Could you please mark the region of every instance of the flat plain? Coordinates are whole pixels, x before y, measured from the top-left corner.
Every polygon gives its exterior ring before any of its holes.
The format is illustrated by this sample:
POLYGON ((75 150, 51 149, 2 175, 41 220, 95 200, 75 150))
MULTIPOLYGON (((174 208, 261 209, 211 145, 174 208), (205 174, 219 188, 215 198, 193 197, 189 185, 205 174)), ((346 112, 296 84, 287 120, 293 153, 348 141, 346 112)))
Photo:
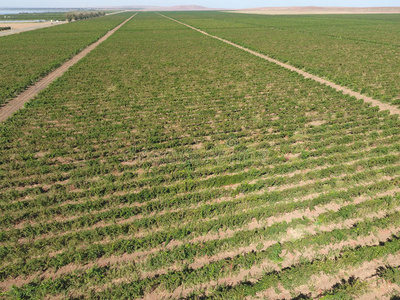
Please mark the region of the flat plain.
POLYGON ((314 15, 333 14, 337 14, 341 15, 346 14, 391 14, 400 13, 400 7, 332 7, 310 6, 300 6, 298 7, 295 6, 291 7, 262 7, 246 9, 230 11, 227 12, 236 13, 254 14, 277 15, 314 15))
MULTIPOLYGON (((0 126, 0 288, 4 299, 299 299, 374 299, 392 299, 400 292, 400 122, 398 116, 368 104, 166 18, 167 16, 354 89, 398 108, 399 91, 396 82, 398 65, 398 17, 393 15, 354 16, 253 16, 215 12, 167 12, 160 14, 140 12, 34 99, 0 126)), ((128 13, 95 19, 86 27, 92 38, 133 15, 128 13)), ((14 46, 25 41, 23 34, 13 39, 14 46)))
POLYGON ((0 73, 1 80, 0 85, 0 105, 4 104, 37 80, 56 68, 90 44, 94 42, 132 14, 118 14, 104 17, 85 20, 33 31, 25 32, 15 35, 0 37, 0 46, 2 50, 0 54, 0 60, 1 64, 0 73))

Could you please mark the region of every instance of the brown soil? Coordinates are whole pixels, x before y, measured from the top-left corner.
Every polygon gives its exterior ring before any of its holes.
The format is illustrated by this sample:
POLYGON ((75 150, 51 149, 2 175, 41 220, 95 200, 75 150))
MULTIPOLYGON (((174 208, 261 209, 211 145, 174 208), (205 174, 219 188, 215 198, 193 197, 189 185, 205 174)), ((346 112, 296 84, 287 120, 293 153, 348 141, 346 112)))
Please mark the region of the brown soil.
POLYGON ((74 65, 94 49, 108 38, 127 22, 134 17, 137 13, 132 16, 116 27, 108 32, 101 38, 97 41, 89 46, 81 52, 52 72, 32 86, 27 89, 15 98, 9 101, 7 104, 0 108, 0 122, 3 122, 14 113, 20 109, 23 108, 24 104, 33 98, 41 91, 45 89, 48 85, 61 76, 72 66, 74 65))
MULTIPOLYGON (((340 204, 332 203, 328 203, 327 205, 317 206, 314 211, 306 210, 297 210, 277 216, 270 217, 265 220, 259 222, 255 220, 246 225, 245 228, 253 229, 265 226, 265 225, 270 226, 275 223, 284 221, 289 222, 294 219, 297 218, 307 217, 312 219, 318 217, 319 214, 331 210, 336 211, 342 207, 351 204, 357 204, 370 199, 370 196, 363 195, 353 199, 353 202, 345 202, 340 204)), ((232 236, 235 232, 243 230, 244 228, 231 230, 226 230, 215 233, 211 233, 194 238, 191 242, 204 242, 209 240, 225 238, 232 236)), ((25 243, 32 242, 36 240, 47 239, 65 235, 73 232, 71 231, 66 231, 61 233, 53 234, 51 233, 42 235, 32 239, 22 238, 17 241, 20 243, 25 243)), ((82 230, 91 230, 97 228, 109 226, 113 224, 106 222, 100 222, 87 228, 80 229, 82 230)), ((400 189, 394 189, 381 193, 377 193, 374 197, 381 197, 397 193, 400 189)), ((131 221, 135 219, 141 218, 141 216, 134 216, 131 218, 118 221, 114 224, 123 224, 131 221)), ((139 238, 151 233, 147 230, 143 231, 140 231, 133 235, 134 237, 139 238)), ((181 241, 171 241, 169 245, 180 244, 183 242, 181 241)), ((310 197, 300 198, 294 201, 305 201, 310 197)), ((154 228, 149 231, 154 232, 162 230, 162 228, 154 228)), ((179 226, 184 226, 188 223, 183 223, 179 226)), ((180 211, 180 209, 172 210, 173 211, 180 211)), ((4 243, 0 243, 0 245, 4 245, 4 243)), ((207 203, 212 203, 212 201, 207 203)), ((319 195, 317 194, 313 196, 319 195)))
MULTIPOLYGON (((337 164, 328 164, 323 166, 319 166, 312 169, 306 169, 300 170, 285 174, 281 175, 286 177, 286 176, 309 172, 310 171, 321 170, 325 168, 331 167, 337 164)), ((10 201, 10 203, 14 203, 22 201, 29 201, 33 200, 26 197, 21 198, 10 201)), ((349 165, 357 163, 364 160, 365 158, 349 161, 344 163, 345 165, 349 165)), ((376 140, 377 143, 384 143, 388 140, 392 139, 394 136, 388 136, 387 138, 381 139, 376 140)), ((375 145, 372 147, 368 147, 362 150, 366 153, 370 151, 377 147, 375 145)), ((124 191, 120 191, 113 194, 115 195, 124 195, 130 191, 126 190, 124 191)), ((60 205, 74 203, 79 203, 82 201, 67 201, 60 205)), ((225 173, 232 175, 236 174, 240 174, 242 172, 234 172, 230 173, 225 173)), ((297 154, 293 154, 295 155, 288 154, 288 158, 291 159, 297 154)), ((265 177, 261 177, 258 179, 266 179, 271 176, 266 176, 265 177)), ((206 179, 205 180, 215 175, 210 175, 203 178, 206 179)), ((33 178, 33 176, 29 176, 22 179, 29 179, 33 178)), ((138 175, 145 171, 142 170, 138 170, 138 175)), ((145 205, 142 203, 137 203, 138 206, 145 205)), ((355 143, 348 143, 347 146, 350 146, 355 143)), ((63 173, 64 177, 68 175, 68 173, 63 173)), ((390 154, 398 154, 397 152, 393 152, 390 154)), ((103 197, 106 198, 110 196, 110 195, 103 197)), ((325 148, 330 148, 330 145, 325 148)), ((313 157, 308 159, 314 159, 313 157)), ((78 163, 77 161, 72 163, 78 163)), ((255 168, 258 170, 261 168, 255 168)), ((357 153, 355 152, 349 152, 352 153, 357 153)), ((215 201, 217 202, 221 202, 222 198, 221 201, 215 201)), ((79 190, 74 190, 77 192, 79 190)), ((273 166, 269 166, 272 168, 273 166)), ((253 183, 255 182, 257 181, 253 181, 253 183)), ((361 171, 361 169, 358 170, 361 171)), ((247 170, 244 171, 247 172, 247 170)), ((186 193, 181 193, 184 194, 186 193)))
MULTIPOLYGON (((190 263, 189 267, 196 269, 200 268, 209 263, 253 251, 261 251, 277 243, 277 239, 261 239, 258 243, 234 249, 211 256, 206 256, 195 258, 194 262, 190 263), (261 249, 257 249, 258 244, 262 243, 263 245, 261 249)), ((287 234, 282 233, 282 237, 278 238, 281 243, 300 239, 307 235, 313 236, 320 232, 329 232, 340 229, 349 228, 358 222, 362 221, 361 217, 354 219, 350 219, 346 222, 324 226, 313 225, 306 228, 300 228, 302 227, 288 229, 287 234)), ((373 245, 382 240, 386 240, 393 234, 397 234, 400 228, 390 228, 382 230, 377 234, 372 234, 368 236, 361 236, 355 240, 342 241, 341 243, 328 245, 318 251, 319 254, 328 255, 330 251, 339 250, 345 247, 355 247, 359 245, 373 245)), ((282 253, 282 258, 293 260, 294 257, 300 256, 304 258, 311 259, 315 257, 315 250, 313 248, 306 251, 292 253, 286 252, 282 253)), ((153 276, 159 275, 167 270, 176 270, 180 268, 177 266, 174 266, 153 272, 153 276)), ((219 235, 210 236, 209 240, 222 239, 227 238, 233 235, 236 231, 232 231, 232 233, 225 236, 217 236, 219 235)), ((376 213, 365 216, 365 219, 371 219, 375 217, 383 218, 385 214, 376 213)), ((143 262, 147 257, 143 256, 140 258, 143 262)), ((195 243, 197 241, 192 239, 191 243, 195 243)), ((171 249, 170 244, 168 244, 167 249, 171 249)), ((263 226, 255 226, 255 228, 259 228, 263 226)))
MULTIPOLYGON (((392 228, 388 229, 384 229, 373 235, 358 238, 357 240, 352 240, 330 245, 318 250, 317 252, 314 251, 303 253, 298 252, 294 254, 286 253, 284 255, 285 261, 284 265, 291 265, 297 262, 302 257, 309 259, 313 259, 318 254, 326 255, 330 250, 341 249, 345 247, 353 247, 370 245, 374 245, 389 238, 393 234, 398 232, 399 228, 392 228)), ((94 265, 104 266, 131 261, 136 259, 143 260, 143 255, 146 256, 151 253, 157 252, 156 248, 149 251, 132 253, 133 254, 124 254, 121 256, 114 256, 102 258, 94 262, 92 262, 84 266, 80 265, 71 264, 61 268, 56 272, 49 270, 39 276, 43 278, 55 278, 73 271, 80 270, 84 270, 88 269, 94 265)), ((201 258, 194 263, 191 267, 198 268, 203 266, 203 265, 215 260, 236 255, 238 253, 245 253, 255 250, 253 245, 238 250, 225 253, 212 257, 207 257, 201 258)), ((25 278, 21 276, 13 279, 9 279, 6 281, 0 283, 0 289, 6 290, 14 284, 20 286, 28 283, 40 274, 36 274, 25 278)), ((244 270, 241 273, 256 275, 260 272, 262 272, 265 267, 269 267, 274 269, 279 270, 284 266, 279 266, 273 263, 265 262, 262 267, 256 266, 252 267, 251 270, 244 270)), ((151 274, 153 272, 141 274, 145 277, 152 275, 154 276, 165 273, 168 269, 163 269, 151 274)), ((275 243, 271 242, 264 243, 264 249, 275 243)), ((244 278, 238 274, 233 282, 238 282, 237 277, 244 278)), ((218 281, 220 283, 224 282, 228 279, 225 278, 218 281)), ((154 296, 154 293, 147 296, 154 296)), ((289 237, 284 240, 290 240, 289 237)), ((173 267, 169 269, 177 269, 173 267)))
POLYGON ((311 122, 306 124, 306 126, 319 126, 326 123, 326 121, 313 121, 311 122))
POLYGON ((268 56, 249 49, 236 44, 230 41, 224 39, 217 36, 212 35, 206 32, 179 21, 161 14, 157 13, 157 14, 192 29, 201 33, 208 36, 221 41, 242 50, 280 66, 291 71, 293 71, 301 75, 305 78, 310 79, 330 87, 345 94, 349 95, 358 99, 361 99, 365 102, 369 103, 373 106, 378 106, 380 110, 388 110, 392 114, 400 114, 400 109, 390 105, 386 104, 367 96, 361 94, 322 78, 301 70, 295 67, 272 58, 268 56))
MULTIPOLYGON (((136 259, 140 261, 147 259, 149 254, 157 252, 164 249, 170 249, 181 244, 181 242, 176 243, 170 242, 167 247, 163 246, 144 251, 140 251, 130 254, 124 254, 120 256, 103 257, 95 262, 92 262, 84 266, 73 264, 60 268, 57 272, 49 270, 42 274, 42 278, 54 278, 66 273, 80 269, 87 269, 95 264, 103 266, 129 261, 136 259)), ((356 240, 345 241, 338 244, 334 244, 328 245, 317 252, 326 256, 331 250, 339 250, 345 247, 352 247, 378 244, 381 241, 386 240, 393 234, 397 234, 399 228, 390 228, 379 231, 377 234, 364 237, 360 237, 356 240)), ((319 231, 328 232, 336 229, 349 228, 362 219, 358 218, 356 219, 350 219, 341 224, 333 224, 325 226, 311 226, 306 228, 306 230, 301 229, 300 231, 290 230, 287 232, 287 236, 279 240, 282 242, 302 238, 306 233, 314 235, 319 231)), ((257 250, 257 245, 254 244, 241 248, 220 253, 214 256, 209 256, 197 258, 190 266, 193 268, 199 268, 214 261, 234 256, 240 253, 245 253, 257 250)), ((288 264, 293 264, 301 257, 311 259, 315 256, 315 251, 311 250, 302 253, 297 252, 293 254, 285 252, 282 256, 288 264)), ((10 279, 3 283, 0 283, 0 288, 6 289, 13 284, 19 283, 22 285, 32 280, 33 277, 28 280, 22 277, 10 279)), ((145 277, 151 277, 165 273, 169 270, 179 270, 178 266, 172 266, 168 268, 142 274, 145 277)), ((210 236, 207 240, 217 239, 229 237, 237 231, 231 231, 226 236, 218 234, 210 236)), ((264 240, 262 250, 276 243, 276 241, 270 240, 264 240)), ((384 217, 385 213, 381 212, 365 216, 365 218, 384 217)), ((250 225, 248 229, 257 228, 266 225, 257 222, 252 226, 250 225)), ((195 238, 191 243, 197 242, 195 238)), ((275 270, 278 267, 274 266, 275 270)), ((355 202, 361 202, 361 200, 355 202)), ((399 208, 394 210, 400 210, 399 208)))
MULTIPOLYGON (((226 277, 193 287, 181 287, 171 293, 168 293, 164 291, 156 290, 144 297, 144 299, 161 299, 156 297, 161 293, 172 298, 184 297, 195 291, 204 290, 206 294, 216 286, 226 284, 231 285, 235 285, 245 280, 249 280, 249 277, 256 278, 262 275, 267 270, 271 270, 277 268, 278 270, 292 265, 295 261, 289 261, 286 263, 282 263, 278 266, 277 264, 266 261, 259 266, 254 266, 249 269, 243 270, 231 277, 226 277)), ((312 293, 308 288, 313 284, 321 289, 329 289, 343 278, 349 278, 351 275, 364 280, 376 274, 376 269, 383 265, 398 266, 399 264, 400 255, 390 255, 385 259, 378 259, 370 262, 366 262, 359 267, 343 270, 335 276, 330 276, 323 274, 313 277, 308 286, 299 286, 292 291, 298 291, 299 288, 303 292, 312 293)), ((257 296, 270 296, 271 289, 257 294, 257 296)), ((280 299, 282 296, 279 296, 273 299, 280 299)), ((318 296, 318 290, 314 297, 318 296)))
POLYGON ((397 299, 393 297, 390 297, 392 293, 400 294, 400 288, 397 284, 385 281, 384 279, 370 278, 372 279, 367 279, 367 281, 374 281, 370 286, 371 289, 368 292, 355 299, 364 300, 376 299, 383 300, 397 299))
POLYGON ((60 22, 9 22, 11 23, 5 22, 0 22, 0 27, 11 27, 11 30, 4 31, 0 32, 0 37, 3 36, 14 34, 21 33, 21 32, 30 31, 47 27, 64 24, 68 22, 62 21, 60 22))

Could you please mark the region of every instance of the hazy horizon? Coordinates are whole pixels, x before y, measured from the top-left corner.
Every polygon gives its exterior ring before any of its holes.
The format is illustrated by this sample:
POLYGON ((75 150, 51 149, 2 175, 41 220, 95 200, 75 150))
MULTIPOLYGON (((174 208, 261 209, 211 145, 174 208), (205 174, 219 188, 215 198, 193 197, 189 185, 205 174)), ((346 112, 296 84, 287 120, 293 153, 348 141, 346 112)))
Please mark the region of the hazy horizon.
POLYGON ((161 0, 145 1, 148 3, 142 3, 138 1, 117 0, 112 2, 107 0, 83 0, 57 1, 57 5, 54 5, 54 1, 44 0, 35 1, 33 6, 32 1, 18 0, 13 2, 14 6, 8 6, 0 7, 0 9, 21 8, 75 8, 98 7, 140 6, 166 6, 189 5, 197 5, 212 8, 230 8, 234 9, 243 8, 268 7, 308 6, 331 7, 399 7, 400 5, 398 1, 390 0, 383 1, 369 0, 355 0, 351 1, 339 0, 332 0, 323 2, 314 0, 272 0, 267 2, 260 0, 249 1, 237 0, 230 1, 222 0, 199 0, 195 1, 173 0, 161 0))

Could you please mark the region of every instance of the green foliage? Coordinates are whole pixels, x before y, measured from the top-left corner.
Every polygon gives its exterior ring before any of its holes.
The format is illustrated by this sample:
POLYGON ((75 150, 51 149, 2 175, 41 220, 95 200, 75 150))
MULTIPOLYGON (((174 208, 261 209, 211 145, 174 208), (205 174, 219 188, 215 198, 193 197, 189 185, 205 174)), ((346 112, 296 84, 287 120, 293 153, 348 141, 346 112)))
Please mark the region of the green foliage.
POLYGON ((366 15, 342 15, 338 16, 328 15, 299 15, 275 16, 218 12, 167 12, 166 15, 212 34, 223 38, 297 67, 318 76, 324 77, 338 84, 380 100, 398 105, 399 101, 400 89, 397 84, 400 78, 396 71, 398 63, 396 56, 397 49, 400 45, 400 40, 395 31, 400 22, 396 15, 377 15, 373 17, 366 15))
POLYGON ((2 79, 0 86, 0 105, 14 97, 30 85, 56 68, 90 44, 97 40, 111 29, 129 17, 132 13, 122 13, 105 17, 77 22, 26 32, 20 34, 1 37, 0 46, 3 50, 0 54, 0 59, 2 63, 2 67, 0 70, 0 76, 2 79))
MULTIPOLYGON (((282 287, 291 291, 310 283, 322 273, 332 277, 360 267, 366 261, 383 261, 388 254, 399 255, 400 208, 400 160, 399 119, 316 83, 155 14, 141 12, 21 110, 0 126, 0 281, 8 283, 17 278, 26 278, 27 282, 4 291, 0 297, 15 299, 72 298, 107 299, 131 299, 171 293, 177 296, 182 289, 194 289, 187 298, 242 299, 270 289, 278 290, 282 287), (377 238, 367 246, 361 242, 370 239, 374 234, 377 238), (212 280, 220 284, 204 292, 212 280), (309 126, 321 121, 323 125, 309 126)), ((277 29, 284 33, 293 27, 289 38, 298 42, 300 24, 315 32, 311 24, 327 20, 347 24, 355 21, 343 16, 330 17, 312 16, 275 17, 234 15, 217 12, 169 12, 202 27, 243 40, 248 32, 248 46, 271 30, 270 43, 276 48, 277 29)), ((75 26, 74 35, 96 38, 127 17, 131 13, 69 23, 63 37, 75 26)), ((331 289, 319 292, 322 296, 337 298, 358 295, 367 285, 356 278, 352 281, 344 277, 345 281, 331 289)), ((378 276, 397 283, 398 271, 395 267, 382 269, 378 276)), ((370 28, 365 16, 354 16, 355 20, 370 28)), ((383 16, 369 16, 379 23, 383 16)), ((353 30, 344 26, 341 35, 353 30)), ((398 19, 386 15, 395 25, 398 19)))
POLYGON ((65 13, 63 12, 49 12, 37 13, 33 13, 25 12, 27 13, 10 14, 2 15, 1 17, 5 20, 48 20, 46 21, 55 20, 65 20, 65 13))
POLYGON ((92 12, 70 12, 66 14, 65 15, 65 19, 69 21, 71 21, 76 20, 74 21, 80 20, 92 18, 96 17, 105 16, 105 12, 94 12, 90 11, 92 12))

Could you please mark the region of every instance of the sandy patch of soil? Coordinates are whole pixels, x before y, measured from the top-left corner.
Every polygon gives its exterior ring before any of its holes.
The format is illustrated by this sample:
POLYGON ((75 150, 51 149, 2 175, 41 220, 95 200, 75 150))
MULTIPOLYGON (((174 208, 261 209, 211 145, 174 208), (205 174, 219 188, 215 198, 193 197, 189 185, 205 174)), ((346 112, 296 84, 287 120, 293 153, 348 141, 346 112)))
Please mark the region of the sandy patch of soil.
POLYGON ((19 22, 21 23, 13 22, 9 22, 11 23, 5 22, 0 22, 0 27, 11 27, 12 30, 20 29, 24 29, 34 27, 45 27, 53 24, 57 24, 59 23, 49 22, 19 22))
POLYGON ((5 22, 0 22, 0 27, 11 27, 11 30, 0 31, 0 37, 3 36, 20 33, 25 31, 29 31, 43 28, 68 23, 65 21, 61 21, 59 22, 9 22, 11 23, 5 22))
POLYGON ((306 126, 318 126, 322 125, 326 123, 326 121, 321 121, 321 120, 319 121, 313 121, 306 124, 306 126))

